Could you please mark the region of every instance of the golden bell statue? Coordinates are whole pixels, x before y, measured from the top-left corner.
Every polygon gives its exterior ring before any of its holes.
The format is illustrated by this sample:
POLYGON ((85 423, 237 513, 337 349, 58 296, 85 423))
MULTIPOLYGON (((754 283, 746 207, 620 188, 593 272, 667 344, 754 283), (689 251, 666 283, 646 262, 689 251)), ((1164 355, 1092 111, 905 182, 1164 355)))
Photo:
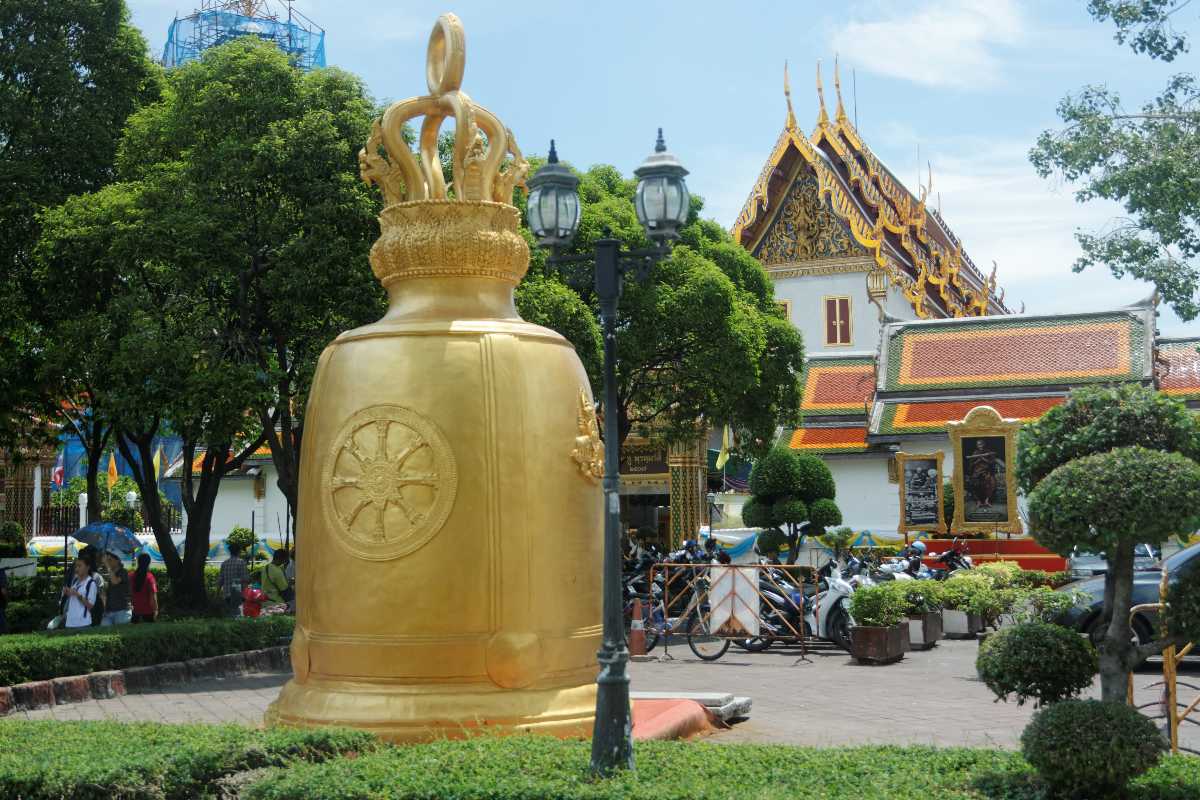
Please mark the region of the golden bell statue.
POLYGON ((382 188, 381 235, 369 254, 373 270, 389 294, 389 310, 379 322, 341 334, 320 357, 308 407, 300 480, 297 592, 300 602, 291 653, 294 675, 266 713, 269 725, 354 725, 398 742, 460 736, 477 729, 588 736, 593 726, 595 654, 600 644, 603 456, 588 379, 575 351, 560 334, 520 320, 512 292, 528 268, 529 253, 510 197, 528 166, 500 120, 460 91, 465 57, 463 28, 456 16, 439 17, 429 42, 427 72, 430 95, 394 103, 376 124, 359 158, 363 177, 382 188), (441 122, 450 115, 456 120, 452 188, 443 181, 436 145, 441 122), (401 137, 404 123, 422 113, 418 162, 401 137))

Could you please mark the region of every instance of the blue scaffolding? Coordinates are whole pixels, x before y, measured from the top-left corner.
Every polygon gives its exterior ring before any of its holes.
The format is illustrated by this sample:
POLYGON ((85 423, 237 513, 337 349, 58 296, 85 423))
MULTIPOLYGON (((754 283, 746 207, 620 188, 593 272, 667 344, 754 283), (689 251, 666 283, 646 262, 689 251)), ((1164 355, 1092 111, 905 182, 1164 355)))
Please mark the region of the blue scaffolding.
POLYGON ((305 71, 326 66, 324 39, 325 31, 299 12, 292 11, 289 3, 287 17, 282 19, 275 16, 249 16, 223 8, 203 7, 187 17, 177 18, 171 23, 161 63, 166 67, 171 68, 199 58, 205 50, 240 37, 251 36, 271 42, 288 54, 294 65, 305 71))

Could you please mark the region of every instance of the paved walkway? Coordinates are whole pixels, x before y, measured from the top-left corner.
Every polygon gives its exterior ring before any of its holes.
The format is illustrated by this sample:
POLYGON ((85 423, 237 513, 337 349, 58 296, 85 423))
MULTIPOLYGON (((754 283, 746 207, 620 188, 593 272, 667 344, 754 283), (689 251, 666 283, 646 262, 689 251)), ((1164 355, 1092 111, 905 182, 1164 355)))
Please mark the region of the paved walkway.
MULTIPOLYGON (((1020 734, 1033 712, 1032 706, 993 702, 991 693, 974 675, 975 641, 944 641, 932 651, 910 653, 899 663, 881 667, 859 666, 842 651, 825 648, 809 652, 809 660, 797 663, 798 649, 776 649, 752 655, 733 648, 719 661, 707 663, 697 660, 686 646, 670 648, 675 660, 632 663, 633 689, 644 691, 717 691, 752 696, 754 703, 751 718, 714 737, 719 742, 764 742, 828 746, 872 743, 1018 747, 1020 734)), ((170 722, 231 722, 259 725, 263 712, 289 676, 282 674, 257 674, 238 678, 197 681, 159 692, 67 705, 24 713, 25 718, 146 720, 170 722)), ((1139 703, 1157 699, 1157 692, 1139 689, 1157 679, 1156 669, 1149 668, 1135 675, 1139 703)), ((1200 727, 1186 724, 1181 743, 1200 750, 1200 727)), ((1200 686, 1200 667, 1186 665, 1184 679, 1200 686)), ((1189 702, 1196 692, 1181 689, 1180 696, 1189 702)))

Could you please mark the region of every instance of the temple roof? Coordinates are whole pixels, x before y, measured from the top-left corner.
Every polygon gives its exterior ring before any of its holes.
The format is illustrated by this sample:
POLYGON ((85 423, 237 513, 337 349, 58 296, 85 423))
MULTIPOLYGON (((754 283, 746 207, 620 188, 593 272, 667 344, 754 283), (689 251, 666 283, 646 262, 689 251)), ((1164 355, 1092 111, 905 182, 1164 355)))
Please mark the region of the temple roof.
POLYGON ((1020 315, 892 322, 884 327, 878 358, 856 353, 810 357, 805 365, 802 409, 803 427, 783 432, 789 447, 815 453, 871 452, 909 436, 944 435, 949 422, 962 420, 977 405, 991 405, 1004 418, 1032 421, 1063 402, 1072 388, 1082 385, 1128 383, 1156 384, 1164 391, 1200 408, 1200 338, 1154 340, 1155 296, 1127 307, 1108 311, 1055 315, 1020 315))
POLYGON ((898 435, 945 432, 949 423, 963 420, 969 411, 978 405, 990 405, 1004 418, 1028 421, 1040 418, 1047 411, 1065 400, 1065 393, 1009 398, 996 398, 992 397, 949 401, 941 400, 918 402, 881 402, 876 404, 871 417, 870 433, 876 435, 898 435))
POLYGON ((876 387, 880 393, 929 392, 933 390, 1057 386, 1126 381, 1149 381, 1153 378, 1151 346, 1155 313, 1152 305, 1140 305, 1114 311, 1051 316, 1022 315, 970 320, 941 320, 891 323, 884 328, 876 387))
POLYGON ((801 409, 803 416, 865 416, 874 394, 875 372, 875 359, 873 354, 818 357, 808 357, 803 375, 803 391, 801 409))
POLYGON ((1158 339, 1157 377, 1161 391, 1178 399, 1186 401, 1200 401, 1200 342, 1200 338, 1158 339))
POLYGON ((833 121, 826 112, 819 67, 817 81, 819 112, 816 128, 809 137, 798 128, 793 112, 785 67, 785 94, 788 109, 785 125, 732 230, 734 238, 753 253, 794 182, 807 173, 815 175, 819 196, 848 228, 854 240, 870 254, 877 266, 887 272, 892 284, 899 287, 919 318, 978 316, 1007 313, 1001 289, 998 296, 994 269, 986 278, 965 253, 959 240, 935 211, 926 207, 933 176, 918 197, 913 195, 865 144, 845 112, 840 91, 840 82, 835 65, 837 108, 833 121))
POLYGON ((869 449, 866 439, 867 429, 862 426, 841 426, 837 427, 808 427, 794 430, 789 441, 789 448, 814 453, 842 453, 865 452, 869 449))

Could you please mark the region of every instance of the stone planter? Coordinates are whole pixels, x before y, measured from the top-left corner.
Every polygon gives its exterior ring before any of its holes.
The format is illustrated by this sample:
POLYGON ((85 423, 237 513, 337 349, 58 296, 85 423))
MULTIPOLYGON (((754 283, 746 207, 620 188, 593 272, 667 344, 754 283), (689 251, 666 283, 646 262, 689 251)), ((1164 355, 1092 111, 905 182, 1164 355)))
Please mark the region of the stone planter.
POLYGON ((908 627, 907 620, 894 626, 884 627, 851 626, 851 654, 859 663, 870 664, 888 664, 901 660, 904 656, 908 627))
POLYGON ((942 611, 917 614, 910 614, 908 620, 908 629, 911 650, 927 650, 933 648, 942 637, 943 631, 943 622, 942 611))
POLYGON ((957 610, 947 609, 943 612, 943 630, 946 638, 957 639, 966 639, 975 638, 976 634, 983 629, 983 623, 980 616, 957 610))

